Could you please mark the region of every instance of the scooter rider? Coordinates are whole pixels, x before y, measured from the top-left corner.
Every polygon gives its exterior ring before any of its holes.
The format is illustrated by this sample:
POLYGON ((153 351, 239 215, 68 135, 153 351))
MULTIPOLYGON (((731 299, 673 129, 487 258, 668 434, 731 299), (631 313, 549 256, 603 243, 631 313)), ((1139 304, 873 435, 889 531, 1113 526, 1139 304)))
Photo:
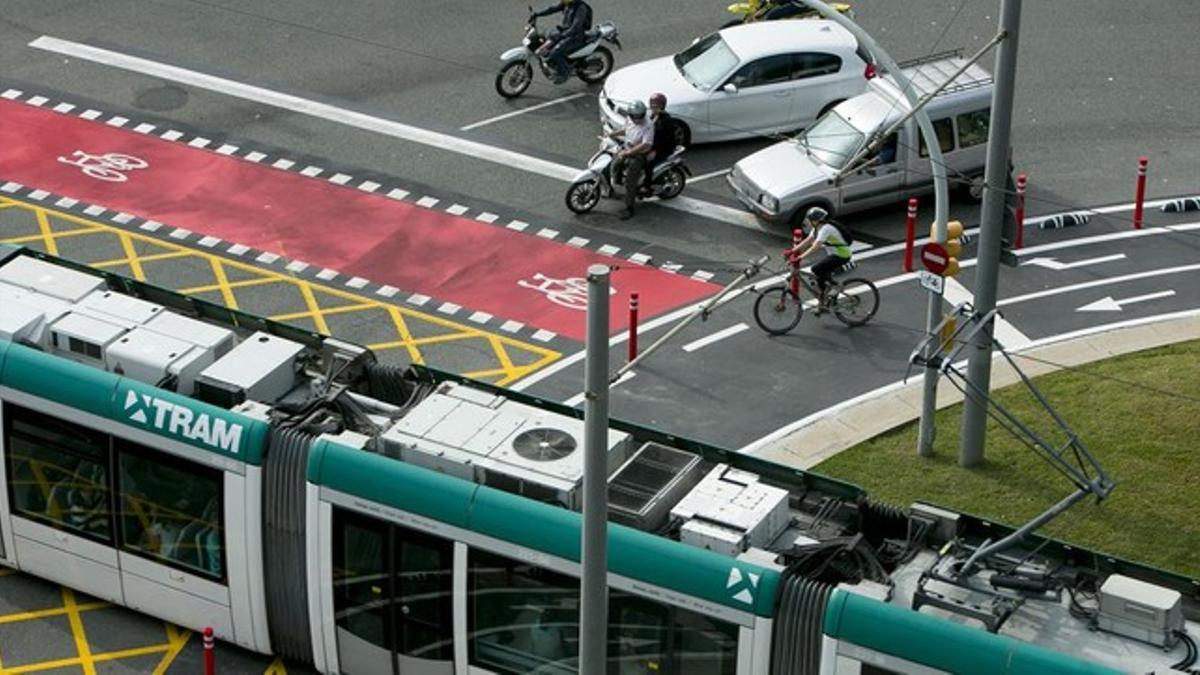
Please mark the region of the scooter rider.
POLYGON ((554 84, 561 84, 569 78, 567 55, 581 47, 585 42, 585 33, 592 28, 592 8, 583 0, 559 0, 561 1, 544 9, 533 13, 532 17, 546 16, 561 12, 563 16, 562 22, 549 37, 553 44, 546 61, 554 71, 554 84))
POLYGON ((798 255, 798 260, 802 260, 823 245, 828 256, 811 267, 812 271, 816 277, 820 294, 820 307, 818 311, 823 311, 826 306, 826 290, 834 274, 846 270, 852 261, 853 254, 850 248, 850 238, 843 233, 845 227, 830 219, 828 211, 820 207, 812 207, 806 213, 804 222, 809 228, 807 236, 791 249, 792 255, 798 255))
POLYGON ((624 197, 625 207, 620 216, 622 220, 632 217, 634 206, 642 179, 647 167, 647 160, 654 146, 655 130, 653 123, 647 116, 647 106, 640 101, 633 101, 626 110, 627 119, 625 127, 609 133, 608 137, 624 139, 622 149, 617 153, 611 169, 611 178, 615 184, 623 178, 625 183, 624 197))
POLYGON ((653 93, 649 99, 649 105, 650 115, 654 125, 653 149, 645 176, 645 184, 648 188, 652 180, 653 166, 670 156, 675 150, 677 136, 675 126, 678 122, 665 110, 667 103, 667 97, 662 93, 653 93))

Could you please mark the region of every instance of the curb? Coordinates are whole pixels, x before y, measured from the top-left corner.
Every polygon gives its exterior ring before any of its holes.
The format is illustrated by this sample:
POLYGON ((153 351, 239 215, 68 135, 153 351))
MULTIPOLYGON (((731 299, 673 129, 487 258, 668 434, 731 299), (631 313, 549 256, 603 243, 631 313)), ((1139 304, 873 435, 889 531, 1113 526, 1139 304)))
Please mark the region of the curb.
MULTIPOLYGON (((813 414, 744 448, 740 452, 801 469, 807 470, 840 452, 920 417, 923 380, 918 376, 907 383, 895 382, 813 414)), ((1060 366, 1072 367, 1144 350, 1200 338, 1200 309, 1093 327, 1036 341, 1010 353, 1052 362, 1028 360, 1021 364, 1027 375, 1032 377, 1060 370, 1060 366)), ((992 372, 992 388, 997 389, 1019 381, 1016 374, 998 354, 992 372)), ((962 402, 963 395, 956 388, 941 386, 938 394, 937 409, 962 402)))

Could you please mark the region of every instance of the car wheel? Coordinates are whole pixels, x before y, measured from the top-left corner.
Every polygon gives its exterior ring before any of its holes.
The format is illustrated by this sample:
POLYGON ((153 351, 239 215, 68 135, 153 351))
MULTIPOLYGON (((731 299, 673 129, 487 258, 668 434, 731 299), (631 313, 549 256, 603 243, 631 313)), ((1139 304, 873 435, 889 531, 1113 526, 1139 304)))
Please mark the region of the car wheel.
POLYGON ((687 148, 691 146, 691 133, 690 129, 686 123, 676 119, 672 127, 672 131, 674 138, 675 145, 687 148))

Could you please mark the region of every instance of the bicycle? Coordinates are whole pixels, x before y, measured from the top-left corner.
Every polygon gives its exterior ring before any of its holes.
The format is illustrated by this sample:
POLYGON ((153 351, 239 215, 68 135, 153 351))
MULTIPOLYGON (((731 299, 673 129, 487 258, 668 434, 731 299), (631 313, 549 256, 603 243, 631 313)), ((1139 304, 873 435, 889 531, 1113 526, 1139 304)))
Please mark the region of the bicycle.
POLYGON ((842 281, 830 280, 824 305, 819 302, 820 295, 815 274, 793 265, 785 283, 758 292, 754 312, 756 322, 763 330, 772 335, 786 334, 796 326, 802 318, 805 303, 799 296, 798 287, 802 285, 818 300, 817 315, 830 311, 843 323, 851 327, 863 326, 875 315, 879 305, 879 294, 875 285, 867 279, 853 278, 842 281))

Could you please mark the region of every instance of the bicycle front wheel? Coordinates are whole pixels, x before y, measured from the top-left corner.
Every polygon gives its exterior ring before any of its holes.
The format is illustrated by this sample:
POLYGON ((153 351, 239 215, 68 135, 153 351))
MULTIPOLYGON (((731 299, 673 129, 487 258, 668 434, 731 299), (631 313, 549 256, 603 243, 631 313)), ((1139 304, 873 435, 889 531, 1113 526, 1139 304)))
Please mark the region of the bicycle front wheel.
POLYGON ((833 312, 838 319, 848 326, 860 326, 868 322, 877 311, 879 303, 879 295, 877 289, 873 283, 865 279, 850 279, 841 283, 833 304, 833 312))
POLYGON ((786 286, 776 286, 761 292, 755 302, 754 313, 756 322, 763 330, 772 335, 782 335, 793 329, 802 318, 803 304, 797 296, 786 286))

